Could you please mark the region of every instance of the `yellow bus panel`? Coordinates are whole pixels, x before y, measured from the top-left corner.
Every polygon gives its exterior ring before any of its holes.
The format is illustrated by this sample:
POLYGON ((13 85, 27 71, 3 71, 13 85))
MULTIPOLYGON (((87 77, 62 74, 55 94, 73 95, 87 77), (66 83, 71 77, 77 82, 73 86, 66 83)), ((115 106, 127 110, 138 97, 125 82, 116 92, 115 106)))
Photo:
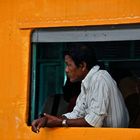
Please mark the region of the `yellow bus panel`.
POLYGON ((140 129, 136 129, 102 128, 55 128, 51 129, 47 128, 43 128, 39 134, 36 134, 31 131, 31 127, 27 125, 29 106, 30 82, 31 48, 31 34, 33 30, 38 28, 59 27, 87 26, 108 25, 133 24, 140 24, 140 0, 124 0, 126 1, 118 0, 1 0, 0 5, 0 80, 0 136, 1 140, 67 140, 77 139, 84 140, 90 140, 140 140, 140 129))

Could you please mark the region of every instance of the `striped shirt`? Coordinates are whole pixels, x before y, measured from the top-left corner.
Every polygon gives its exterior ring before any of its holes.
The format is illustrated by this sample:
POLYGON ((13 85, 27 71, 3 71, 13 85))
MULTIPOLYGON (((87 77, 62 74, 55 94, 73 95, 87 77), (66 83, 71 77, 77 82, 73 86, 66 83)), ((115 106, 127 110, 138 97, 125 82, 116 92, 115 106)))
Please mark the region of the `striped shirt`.
POLYGON ((99 70, 99 66, 94 66, 89 72, 85 78, 82 82, 81 87, 81 92, 77 99, 76 104, 72 112, 64 114, 68 119, 85 118, 86 122, 95 127, 128 127, 129 121, 129 115, 122 96, 121 93, 118 88, 116 83, 112 78, 108 72, 104 70, 99 70))

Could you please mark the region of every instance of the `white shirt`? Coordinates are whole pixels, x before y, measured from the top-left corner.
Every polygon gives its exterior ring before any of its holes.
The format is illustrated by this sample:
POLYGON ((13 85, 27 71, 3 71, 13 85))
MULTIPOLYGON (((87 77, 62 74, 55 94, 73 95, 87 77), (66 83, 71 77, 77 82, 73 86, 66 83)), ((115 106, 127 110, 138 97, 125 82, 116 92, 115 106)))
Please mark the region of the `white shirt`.
POLYGON ((99 70, 99 66, 94 66, 89 72, 85 78, 82 82, 81 87, 81 92, 77 99, 76 104, 72 112, 64 114, 67 118, 72 119, 81 118, 85 118, 86 122, 90 124, 91 126, 98 127, 104 126, 105 127, 128 127, 129 119, 128 111, 127 110, 122 96, 118 88, 116 83, 112 78, 108 72, 104 70, 99 70))

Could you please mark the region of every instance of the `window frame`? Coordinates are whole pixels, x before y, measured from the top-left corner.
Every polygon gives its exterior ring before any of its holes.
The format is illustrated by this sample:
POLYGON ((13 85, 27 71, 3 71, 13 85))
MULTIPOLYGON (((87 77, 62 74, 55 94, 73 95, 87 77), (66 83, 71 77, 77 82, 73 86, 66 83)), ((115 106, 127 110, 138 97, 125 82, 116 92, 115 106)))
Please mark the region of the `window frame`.
MULTIPOLYGON (((35 112, 36 106, 35 108, 36 96, 36 91, 35 87, 36 83, 36 52, 37 54, 36 45, 38 43, 49 43, 72 42, 97 42, 116 41, 140 40, 140 25, 114 25, 112 26, 106 26, 86 27, 75 27, 55 28, 37 29, 32 32, 31 44, 32 43, 32 56, 31 77, 31 91, 30 110, 30 115, 29 122, 30 122, 35 119, 35 112)), ((107 68, 108 66, 108 61, 104 61, 106 62, 105 64, 107 68)), ((139 59, 135 60, 138 61, 139 61, 139 59)))

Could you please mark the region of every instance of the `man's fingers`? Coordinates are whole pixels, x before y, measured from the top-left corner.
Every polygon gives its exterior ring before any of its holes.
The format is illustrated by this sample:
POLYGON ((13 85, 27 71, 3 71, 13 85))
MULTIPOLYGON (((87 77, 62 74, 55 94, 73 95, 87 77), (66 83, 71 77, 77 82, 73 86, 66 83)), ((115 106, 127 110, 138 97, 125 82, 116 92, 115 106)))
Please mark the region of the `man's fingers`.
POLYGON ((39 132, 38 123, 36 120, 32 122, 32 131, 36 133, 38 133, 39 132))
POLYGON ((47 117, 43 117, 38 119, 33 121, 32 124, 32 131, 36 133, 39 133, 39 131, 41 127, 45 127, 47 123, 47 117))
POLYGON ((32 130, 33 132, 38 133, 38 131, 39 131, 36 127, 32 126, 32 130))
POLYGON ((39 133, 40 132, 39 129, 38 127, 36 133, 39 133))

